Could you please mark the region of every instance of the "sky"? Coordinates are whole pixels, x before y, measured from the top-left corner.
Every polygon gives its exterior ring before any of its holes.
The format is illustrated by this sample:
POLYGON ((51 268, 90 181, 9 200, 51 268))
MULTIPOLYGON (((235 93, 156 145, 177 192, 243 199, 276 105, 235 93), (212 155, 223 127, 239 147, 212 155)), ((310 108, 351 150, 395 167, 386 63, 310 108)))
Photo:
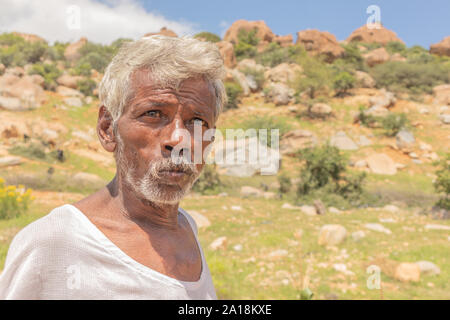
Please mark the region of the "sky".
POLYGON ((255 20, 264 20, 274 33, 279 35, 292 34, 295 40, 297 30, 316 29, 332 32, 338 40, 345 40, 352 31, 366 23, 371 13, 365 12, 370 5, 376 5, 379 9, 381 21, 385 27, 394 31, 409 46, 418 44, 426 48, 450 35, 450 0, 347 0, 343 1, 327 0, 304 1, 300 0, 278 0, 274 1, 260 0, 229 0, 225 1, 203 0, 178 1, 160 0, 0 0, 0 32, 17 31, 35 33, 51 41, 73 41, 84 35, 94 42, 109 43, 120 37, 137 38, 148 32, 154 32, 165 26, 181 35, 192 35, 201 31, 209 31, 222 36, 231 24, 238 19, 255 20))

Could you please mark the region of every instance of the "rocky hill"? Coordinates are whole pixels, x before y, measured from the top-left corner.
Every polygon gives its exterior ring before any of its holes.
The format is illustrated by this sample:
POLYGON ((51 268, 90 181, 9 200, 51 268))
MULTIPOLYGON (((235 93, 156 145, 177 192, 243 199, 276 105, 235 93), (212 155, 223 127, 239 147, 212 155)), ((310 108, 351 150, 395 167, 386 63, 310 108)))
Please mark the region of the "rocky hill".
MULTIPOLYGON (((295 35, 275 35, 264 21, 239 20, 232 24, 223 39, 207 31, 195 36, 201 40, 215 42, 222 53, 227 70, 225 82, 229 101, 217 124, 219 129, 233 128, 280 129, 279 152, 269 153, 268 162, 281 168, 274 175, 260 175, 261 167, 247 164, 210 166, 182 205, 192 213, 202 231, 201 237, 220 298, 300 298, 305 288, 311 289, 317 299, 347 298, 449 298, 450 266, 448 251, 450 236, 448 189, 450 141, 450 42, 448 37, 427 49, 419 46, 407 47, 397 35, 383 26, 377 29, 358 28, 340 43, 333 34, 323 30, 300 30, 295 35), (381 267, 383 292, 366 288, 367 268, 370 264, 381 267)), ((77 200, 99 188, 114 176, 115 169, 113 157, 101 148, 95 133, 98 105, 97 86, 108 63, 125 39, 119 39, 109 45, 100 45, 83 38, 76 42, 49 44, 39 36, 20 33, 0 34, 0 176, 7 185, 32 188, 35 199, 23 215, 0 221, 0 268, 12 237, 23 226, 46 213, 57 205, 77 200)), ((249 148, 243 136, 241 145, 229 149, 219 144, 214 149, 234 153, 239 148, 249 148)), ((159 34, 178 36, 164 27, 159 34)))

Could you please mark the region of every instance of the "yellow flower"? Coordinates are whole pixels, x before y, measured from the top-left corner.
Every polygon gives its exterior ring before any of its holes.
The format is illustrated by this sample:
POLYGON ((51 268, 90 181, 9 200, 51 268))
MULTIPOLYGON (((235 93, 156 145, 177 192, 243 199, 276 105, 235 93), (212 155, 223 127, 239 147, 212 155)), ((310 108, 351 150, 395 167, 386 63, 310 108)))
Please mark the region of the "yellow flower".
POLYGON ((11 197, 15 197, 16 194, 13 192, 8 192, 8 196, 11 197))

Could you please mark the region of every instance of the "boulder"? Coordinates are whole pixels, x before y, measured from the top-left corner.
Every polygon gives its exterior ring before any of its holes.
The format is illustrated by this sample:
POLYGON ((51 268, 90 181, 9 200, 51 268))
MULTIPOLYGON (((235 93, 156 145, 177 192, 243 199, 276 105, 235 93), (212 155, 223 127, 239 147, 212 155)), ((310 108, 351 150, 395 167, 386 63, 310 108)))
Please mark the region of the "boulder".
POLYGON ((162 27, 159 32, 147 33, 143 36, 146 37, 156 35, 160 35, 172 37, 178 37, 176 33, 175 32, 171 30, 166 27, 162 27))
POLYGON ((68 87, 62 86, 58 86, 56 89, 56 93, 57 93, 65 97, 75 97, 82 98, 85 96, 79 91, 68 87))
POLYGON ((285 105, 286 105, 293 101, 295 90, 289 87, 285 84, 279 82, 275 82, 270 84, 265 91, 265 95, 264 95, 266 103, 267 102, 273 102, 276 106, 285 105))
POLYGON ((307 130, 298 129, 296 130, 290 131, 283 135, 280 144, 280 151, 282 155, 286 155, 293 156, 298 150, 306 148, 315 146, 318 142, 317 138, 312 132, 307 130))
POLYGON ((0 167, 7 167, 11 166, 20 165, 23 161, 20 157, 12 156, 7 156, 5 157, 0 157, 0 167))
POLYGON ((419 261, 415 263, 419 268, 420 269, 420 273, 424 275, 430 275, 434 276, 435 275, 439 275, 441 272, 440 268, 432 262, 428 261, 419 261))
POLYGON ((63 101, 66 105, 73 107, 82 107, 83 103, 80 98, 76 97, 66 97, 68 98, 64 98, 63 101))
POLYGON ((313 55, 319 55, 324 56, 326 62, 332 62, 343 55, 345 51, 339 44, 334 35, 330 33, 325 31, 313 30, 305 30, 297 32, 297 39, 296 44, 300 44, 304 46, 305 49, 313 55))
POLYGON ((42 42, 46 43, 46 40, 41 37, 34 34, 23 33, 17 32, 12 32, 13 34, 22 38, 26 41, 31 43, 38 42, 42 42))
MULTIPOLYGON (((4 74, 0 79, 0 94, 4 97, 8 97, 19 98, 21 106, 20 110, 30 109, 34 109, 40 106, 45 102, 46 98, 44 91, 41 86, 35 83, 35 78, 29 76, 25 76, 21 78, 11 74, 4 74)), ((8 100, 10 101, 3 102, 6 104, 17 106, 17 101, 8 100)))
POLYGON ((407 61, 407 58, 406 58, 399 53, 395 53, 390 57, 390 61, 396 61, 403 62, 407 61))
POLYGON ((306 205, 302 205, 301 207, 300 205, 300 210, 305 214, 309 216, 315 216, 317 215, 317 211, 315 207, 315 206, 306 205))
POLYGON ((388 234, 388 235, 392 234, 391 230, 390 230, 382 225, 378 223, 368 223, 364 225, 364 227, 370 230, 382 233, 388 234))
POLYGON ((221 41, 216 43, 222 56, 224 61, 224 65, 229 68, 234 68, 236 65, 236 59, 234 51, 234 48, 231 42, 225 41, 221 41))
POLYGON ((69 44, 66 48, 64 52, 64 57, 69 61, 74 61, 78 60, 81 56, 79 50, 88 42, 87 38, 83 37, 76 42, 69 44))
POLYGON ((415 139, 413 133, 406 129, 401 129, 396 135, 396 144, 398 148, 404 151, 409 151, 414 147, 415 143, 415 139))
POLYGON ((439 118, 443 124, 450 124, 450 114, 441 114, 439 118))
POLYGON ((433 43, 430 47, 430 53, 442 56, 450 56, 450 36, 448 36, 438 43, 434 44, 433 43))
POLYGON ((378 64, 381 64, 390 60, 390 56, 386 49, 382 47, 373 50, 363 55, 364 58, 369 66, 372 67, 378 64))
POLYGON ((211 223, 208 218, 196 211, 192 210, 191 209, 188 213, 194 220, 195 221, 198 228, 206 228, 210 226, 211 224, 211 223))
POLYGON ((263 195, 263 192, 260 190, 256 188, 249 186, 242 186, 240 192, 241 196, 246 197, 258 197, 263 195))
POLYGON ((330 140, 330 145, 335 147, 341 150, 357 150, 358 148, 357 144, 350 138, 347 135, 344 131, 338 131, 330 140))
POLYGON ((251 91, 249 83, 247 78, 245 74, 236 69, 227 69, 227 72, 231 75, 233 80, 239 83, 243 91, 242 94, 243 96, 247 96, 249 95, 251 91))
POLYGON ((77 89, 78 85, 78 81, 82 80, 85 78, 81 76, 73 76, 68 74, 64 74, 59 77, 56 80, 57 83, 62 86, 73 89, 77 89))
POLYGON ((0 96, 0 108, 1 108, 12 111, 22 111, 28 109, 24 107, 20 99, 19 98, 11 97, 6 97, 0 96))
POLYGON ((264 73, 266 69, 267 68, 260 64, 258 64, 254 61, 256 60, 250 59, 242 59, 237 65, 237 69, 242 72, 243 72, 250 69, 258 72, 262 72, 264 73))
POLYGON ((433 102, 435 104, 450 105, 450 84, 443 84, 434 87, 433 90, 434 99, 433 102))
POLYGON ((353 31, 350 36, 345 40, 348 42, 353 42, 374 43, 378 43, 384 45, 390 42, 399 42, 404 43, 396 34, 396 33, 383 27, 381 24, 377 24, 374 28, 369 28, 366 24, 361 27, 353 31))
POLYGON ((397 173, 397 168, 394 161, 387 155, 383 153, 378 153, 369 156, 366 159, 368 166, 372 172, 376 174, 393 175, 397 173))
POLYGON ((365 238, 366 235, 364 231, 360 230, 358 231, 356 231, 351 234, 352 239, 355 241, 359 241, 364 238, 365 238))
POLYGON ((267 70, 264 74, 265 80, 271 82, 277 82, 285 84, 288 84, 294 81, 298 75, 302 72, 302 68, 300 65, 293 63, 287 64, 289 63, 281 63, 275 67, 267 70))
POLYGON ((334 246, 338 245, 344 241, 347 235, 347 230, 342 225, 332 224, 328 224, 330 225, 325 225, 321 228, 319 233, 318 244, 321 245, 330 246, 334 246))
POLYGON ((276 35, 273 41, 277 43, 282 47, 288 47, 293 45, 293 38, 292 34, 287 34, 289 35, 280 36, 276 35))
POLYGON ((316 117, 326 118, 332 114, 332 108, 328 104, 322 103, 315 103, 310 109, 309 111, 316 117))
POLYGON ((222 237, 216 238, 209 246, 210 249, 214 251, 220 249, 225 249, 227 245, 227 237, 223 236, 222 237))
POLYGON ((264 46, 271 42, 275 39, 275 36, 271 30, 266 24, 263 20, 258 21, 236 20, 230 27, 226 32, 224 38, 225 41, 228 41, 235 45, 238 43, 238 35, 240 30, 244 30, 248 32, 257 29, 256 36, 259 40, 259 45, 264 46))
POLYGON ((367 73, 362 71, 356 70, 355 73, 356 85, 357 87, 366 88, 374 88, 376 84, 375 80, 367 73))
POLYGON ((396 99, 394 93, 384 90, 386 89, 381 89, 383 90, 380 90, 379 94, 370 98, 369 102, 372 108, 378 109, 379 108, 388 108, 392 107, 396 103, 396 99))
POLYGON ((403 262, 405 263, 401 263, 396 267, 395 271, 394 278, 402 282, 418 282, 420 279, 420 269, 418 265, 414 263, 407 263, 403 262))
POLYGON ((279 151, 268 147, 260 142, 257 137, 242 138, 219 141, 213 145, 213 151, 211 155, 214 159, 220 172, 225 175, 241 177, 247 177, 252 176, 257 173, 264 175, 275 174, 279 169, 281 157, 279 151))

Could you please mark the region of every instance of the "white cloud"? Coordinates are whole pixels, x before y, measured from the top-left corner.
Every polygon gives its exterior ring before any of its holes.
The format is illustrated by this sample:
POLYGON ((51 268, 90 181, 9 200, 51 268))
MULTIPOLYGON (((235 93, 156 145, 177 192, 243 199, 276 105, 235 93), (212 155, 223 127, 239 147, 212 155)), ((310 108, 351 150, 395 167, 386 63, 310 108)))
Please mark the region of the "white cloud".
POLYGON ((164 26, 174 31, 179 35, 193 35, 197 29, 195 24, 188 22, 172 21, 155 12, 149 12, 135 0, 114 0, 103 3, 93 0, 32 0, 0 0, 0 32, 8 32, 15 31, 36 34, 51 42, 56 41, 74 41, 83 36, 92 41, 107 44, 121 37, 136 39, 149 32, 157 32, 164 26))

